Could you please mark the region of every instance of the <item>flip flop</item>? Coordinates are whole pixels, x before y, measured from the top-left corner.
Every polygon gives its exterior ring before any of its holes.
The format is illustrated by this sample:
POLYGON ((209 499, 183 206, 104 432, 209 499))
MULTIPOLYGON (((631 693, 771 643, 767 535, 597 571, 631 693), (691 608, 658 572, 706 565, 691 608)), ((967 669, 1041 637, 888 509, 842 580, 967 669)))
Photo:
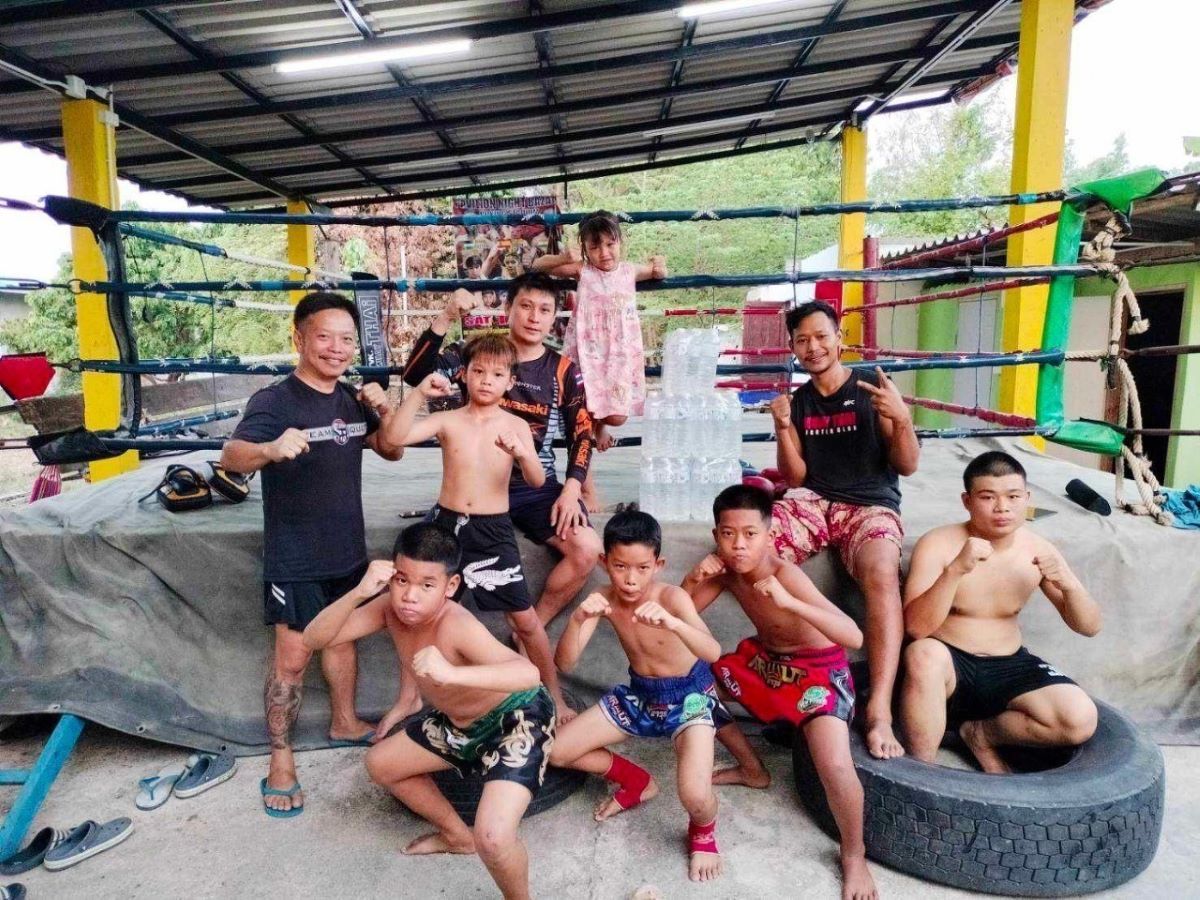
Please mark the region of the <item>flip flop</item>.
POLYGON ((120 843, 129 837, 133 830, 133 823, 128 817, 121 817, 109 821, 101 825, 89 820, 72 830, 71 838, 46 853, 43 865, 47 870, 56 871, 70 867, 120 843))
MULTIPOLYGON (((265 801, 266 796, 282 796, 291 798, 302 789, 298 780, 290 789, 282 790, 269 787, 265 776, 260 783, 260 792, 265 801)), ((301 814, 304 810, 304 805, 286 810, 279 810, 266 806, 264 801, 264 811, 268 816, 276 818, 289 818, 301 814)))
POLYGON ((228 754, 201 753, 197 760, 178 781, 174 786, 174 796, 181 798, 190 798, 202 793, 230 779, 236 772, 236 759, 228 754))
POLYGON ((135 799, 135 805, 142 810, 150 810, 158 808, 168 800, 177 782, 186 774, 189 767, 178 764, 162 768, 156 774, 140 779, 138 783, 140 789, 135 799))
POLYGON ((60 844, 71 836, 72 832, 46 827, 38 832, 27 846, 0 863, 0 876, 8 876, 20 874, 40 866, 47 852, 60 844))
POLYGON ((328 748, 354 747, 368 747, 373 745, 373 738, 375 734, 375 729, 370 729, 357 739, 335 739, 330 735, 328 748))
POLYGON ((26 896, 26 889, 24 885, 20 883, 12 883, 6 886, 0 884, 0 900, 23 900, 26 896))

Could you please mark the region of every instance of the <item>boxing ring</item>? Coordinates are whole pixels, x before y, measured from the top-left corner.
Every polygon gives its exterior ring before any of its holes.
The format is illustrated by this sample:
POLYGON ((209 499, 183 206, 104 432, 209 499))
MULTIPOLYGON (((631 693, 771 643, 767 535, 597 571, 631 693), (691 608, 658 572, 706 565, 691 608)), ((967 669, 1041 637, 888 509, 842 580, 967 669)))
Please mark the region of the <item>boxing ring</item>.
MULTIPOLYGON (((169 459, 194 465, 217 456, 221 438, 195 432, 240 414, 235 407, 147 424, 141 406, 141 375, 170 373, 280 375, 290 371, 289 357, 141 359, 129 323, 132 297, 241 309, 267 316, 290 314, 290 303, 253 297, 312 289, 436 292, 503 288, 503 280, 366 279, 249 258, 246 265, 276 265, 285 279, 157 282, 129 280, 123 247, 126 240, 181 242, 150 225, 186 221, 264 225, 349 222, 371 227, 414 227, 523 221, 571 225, 581 214, 368 216, 112 211, 62 198, 48 198, 42 210, 63 223, 92 228, 105 251, 110 281, 65 284, 72 292, 104 294, 118 341, 119 359, 54 360, 71 371, 114 373, 122 380, 121 425, 114 431, 41 435, 33 441, 42 463, 79 462, 136 449, 146 461, 140 470, 0 515, 0 715, 67 711, 127 732, 192 747, 250 753, 265 751, 260 684, 270 651, 260 612, 261 508, 257 490, 241 505, 223 503, 180 515, 139 499, 155 487, 169 459)), ((1159 527, 1154 478, 1140 453, 1135 384, 1122 373, 1119 346, 1076 352, 1066 347, 1075 277, 1100 275, 1115 280, 1114 319, 1136 303, 1110 250, 1134 199, 1154 192, 1162 176, 1142 172, 1073 190, 1032 195, 742 209, 622 213, 623 222, 694 222, 746 218, 794 220, 828 214, 979 207, 1058 201, 1059 212, 1032 224, 1058 228, 1054 261, 1047 266, 912 266, 756 275, 687 275, 638 284, 643 291, 811 282, 970 281, 970 285, 892 302, 909 305, 976 293, 984 286, 1050 282, 1044 345, 1017 352, 940 353, 862 346, 860 365, 898 372, 950 368, 1037 366, 1037 415, 1027 416, 909 396, 911 405, 970 415, 987 427, 926 430, 920 472, 902 482, 907 552, 925 529, 961 517, 959 473, 971 455, 1003 441, 1029 468, 1035 506, 1048 514, 1032 526, 1056 542, 1102 602, 1108 627, 1090 643, 1069 635, 1047 604, 1034 603, 1022 619, 1033 648, 1068 668, 1088 689, 1128 711, 1161 742, 1200 741, 1200 695, 1196 683, 1197 635, 1171 624, 1198 620, 1200 574, 1179 565, 1190 556, 1186 533, 1159 527), (1100 518, 1067 502, 1061 486, 1076 477, 1102 490, 1107 475, 1037 454, 1013 439, 1030 435, 1109 456, 1132 467, 1137 501, 1125 507, 1151 515, 1100 518), (1101 359, 1120 377, 1132 419, 1109 423, 1066 420, 1062 396, 1067 365, 1101 359), (1078 255, 1088 210, 1101 210, 1109 222, 1078 255)), ((440 471, 436 449, 415 447, 397 464, 367 456, 363 478, 369 551, 383 556, 405 521, 399 513, 424 511, 435 499, 440 471)), ((363 715, 379 714, 395 700, 395 655, 379 640, 364 646, 359 696, 363 715)), ((637 423, 597 465, 600 492, 611 502, 637 499, 637 423)), ((693 522, 667 527, 668 576, 678 578, 710 548, 709 525, 693 522)), ((313 671, 294 741, 300 749, 327 745, 325 686, 313 671)), ((719 385, 778 386, 790 370, 775 361, 720 365, 719 385)), ((758 469, 774 464, 774 448, 765 417, 750 411, 743 416, 743 460, 758 469)), ((608 686, 621 675, 614 653, 592 653, 573 685, 580 696, 608 686)), ((858 591, 837 566, 821 556, 805 565, 823 590, 855 609, 858 591)), ((738 612, 718 603, 711 625, 724 644, 746 630, 738 612)), ((539 588, 552 561, 546 551, 525 542, 521 548, 533 589, 539 588)), ((661 313, 710 321, 737 309, 698 306, 661 313)), ((352 376, 381 377, 399 374, 399 367, 375 364, 351 370, 352 376)), ((186 241, 197 253, 235 258, 221 247, 186 241)), ((889 303, 845 311, 870 317, 889 303)), ((1118 471, 1118 495, 1129 487, 1118 471)))

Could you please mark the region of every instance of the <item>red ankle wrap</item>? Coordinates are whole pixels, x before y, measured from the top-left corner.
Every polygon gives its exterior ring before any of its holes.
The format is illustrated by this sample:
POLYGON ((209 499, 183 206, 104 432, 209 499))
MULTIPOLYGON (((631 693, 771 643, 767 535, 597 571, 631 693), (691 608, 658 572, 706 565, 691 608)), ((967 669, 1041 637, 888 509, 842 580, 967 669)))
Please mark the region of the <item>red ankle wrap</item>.
POLYGON ((689 820, 688 834, 689 853, 703 852, 718 853, 717 843, 715 837, 715 831, 716 819, 714 818, 709 824, 701 825, 689 820))
POLYGON ((629 809, 641 802, 641 796, 651 779, 649 772, 620 755, 612 753, 612 762, 604 778, 617 784, 620 788, 614 793, 614 798, 623 809, 629 809))

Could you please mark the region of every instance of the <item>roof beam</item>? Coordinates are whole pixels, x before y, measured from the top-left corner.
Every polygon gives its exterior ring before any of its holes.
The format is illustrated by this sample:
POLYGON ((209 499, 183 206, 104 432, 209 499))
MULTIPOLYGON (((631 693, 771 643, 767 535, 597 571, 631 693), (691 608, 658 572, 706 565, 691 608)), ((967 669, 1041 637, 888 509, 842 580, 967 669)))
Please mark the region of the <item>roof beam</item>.
MULTIPOLYGON (((355 167, 349 156, 336 147, 328 143, 313 129, 293 116, 285 115, 281 119, 312 143, 316 143, 338 160, 359 172, 366 181, 386 191, 395 190, 392 186, 381 181, 364 169, 355 167)), ((202 59, 212 55, 205 48, 181 32, 159 12, 144 9, 137 12, 142 18, 195 58, 202 59)), ((226 72, 221 73, 221 77, 253 101, 260 104, 267 102, 267 98, 236 74, 226 72)))
MULTIPOLYGON (((364 40, 373 46, 378 45, 378 36, 370 24, 358 9, 354 0, 334 0, 338 7, 360 33, 364 40)), ((411 96, 410 101, 425 122, 431 126, 445 148, 452 150, 457 146, 441 124, 436 113, 422 96, 411 96)), ((409 80, 398 65, 389 63, 385 68, 401 90, 410 86, 409 80)), ((469 175, 470 170, 466 163, 460 163, 460 169, 469 175)), ((472 181, 477 183, 477 179, 472 177, 472 181)))
MULTIPOLYGON (((243 165, 191 138, 163 126, 154 120, 121 103, 114 102, 110 105, 122 123, 195 157, 227 171, 242 180, 258 186, 275 195, 285 198, 295 195, 295 191, 263 174, 243 165)), ((0 59, 45 81, 54 81, 59 77, 23 54, 0 44, 0 59)))
POLYGON ((914 84, 949 55, 957 49, 981 27, 1010 4, 1013 0, 993 0, 990 6, 974 14, 934 50, 930 53, 898 84, 888 87, 887 82, 891 81, 891 74, 882 79, 880 90, 885 95, 864 112, 861 117, 868 118, 914 84))
MULTIPOLYGON (((625 56, 632 62, 612 65, 607 59, 570 65, 573 74, 587 74, 632 65, 642 65, 805 41, 831 34, 842 34, 976 11, 988 5, 988 0, 955 0, 955 2, 921 3, 909 8, 844 19, 827 26, 819 25, 749 35, 664 51, 650 51, 625 56)), ((538 16, 481 23, 477 25, 406 33, 398 37, 376 39, 376 46, 410 45, 416 37, 423 41, 447 39, 452 36, 478 39, 541 32, 674 9, 679 5, 678 0, 666 2, 619 3, 601 7, 590 7, 538 16)), ((130 80, 145 80, 228 70, 267 67, 299 55, 296 51, 261 51, 214 57, 213 61, 172 62, 108 68, 75 73, 89 83, 106 84, 130 80)), ((305 55, 327 55, 332 52, 351 49, 359 44, 342 41, 306 48, 305 55)), ((0 93, 23 93, 27 88, 0 85, 0 93)))
MULTIPOLYGON (((692 46, 698 22, 697 17, 685 21, 679 46, 681 50, 692 46)), ((685 60, 678 58, 673 65, 667 86, 668 90, 678 87, 682 78, 685 64, 685 60)), ((673 103, 674 95, 668 95, 662 102, 657 122, 662 123, 668 120, 673 103)), ((662 143, 662 139, 659 135, 653 139, 652 148, 656 148, 662 143)), ((649 155, 649 161, 653 162, 656 157, 656 149, 652 149, 649 155)))
MULTIPOLYGON (((768 99, 768 105, 776 103, 794 78, 800 75, 806 62, 818 45, 820 38, 813 38, 803 45, 790 66, 788 76, 780 80, 774 87, 768 99)), ((841 14, 848 0, 839 0, 831 7, 822 24, 833 24, 841 14)), ((737 146, 741 146, 749 136, 760 124, 760 120, 754 120, 746 127, 746 135, 738 141, 737 146)))
MULTIPOLYGON (((553 66, 554 52, 549 32, 538 32, 533 35, 538 61, 538 70, 543 76, 541 82, 544 104, 553 109, 559 102, 553 77, 546 74, 553 66)), ((550 115, 550 124, 556 138, 560 138, 565 130, 565 123, 562 115, 556 111, 550 115)), ((540 0, 528 0, 529 16, 542 15, 544 11, 540 0)), ((560 159, 564 156, 560 143, 556 141, 556 152, 560 159)), ((565 165, 559 168, 563 175, 567 174, 565 165)))
MULTIPOLYGON (((17 4, 5 4, 4 17, 4 25, 12 25, 44 22, 77 17, 89 17, 112 12, 145 10, 161 4, 139 0, 45 0, 45 2, 28 2, 17 4)), ((217 2, 228 2, 228 0, 217 0, 217 2)))

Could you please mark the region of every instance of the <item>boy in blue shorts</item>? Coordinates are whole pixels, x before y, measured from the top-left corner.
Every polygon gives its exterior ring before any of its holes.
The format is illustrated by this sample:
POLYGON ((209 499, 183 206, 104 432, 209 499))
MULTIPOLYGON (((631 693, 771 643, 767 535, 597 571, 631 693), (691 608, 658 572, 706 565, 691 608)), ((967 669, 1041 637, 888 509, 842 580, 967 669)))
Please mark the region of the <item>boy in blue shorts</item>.
POLYGON ((597 703, 561 728, 551 752, 551 764, 597 774, 617 784, 617 790, 596 808, 595 819, 601 821, 655 797, 659 788, 647 770, 604 748, 630 737, 671 737, 677 754, 679 798, 688 814, 689 878, 694 881, 710 881, 721 875, 722 863, 715 838, 717 799, 712 786, 715 730, 730 719, 718 700, 709 666, 720 656, 720 646, 698 615, 688 595, 682 589, 656 580, 663 567, 661 527, 653 517, 636 509, 616 513, 605 527, 603 560, 611 586, 588 596, 573 614, 556 647, 555 662, 562 672, 572 671, 603 617, 612 624, 630 663, 630 684, 615 687, 597 703))

